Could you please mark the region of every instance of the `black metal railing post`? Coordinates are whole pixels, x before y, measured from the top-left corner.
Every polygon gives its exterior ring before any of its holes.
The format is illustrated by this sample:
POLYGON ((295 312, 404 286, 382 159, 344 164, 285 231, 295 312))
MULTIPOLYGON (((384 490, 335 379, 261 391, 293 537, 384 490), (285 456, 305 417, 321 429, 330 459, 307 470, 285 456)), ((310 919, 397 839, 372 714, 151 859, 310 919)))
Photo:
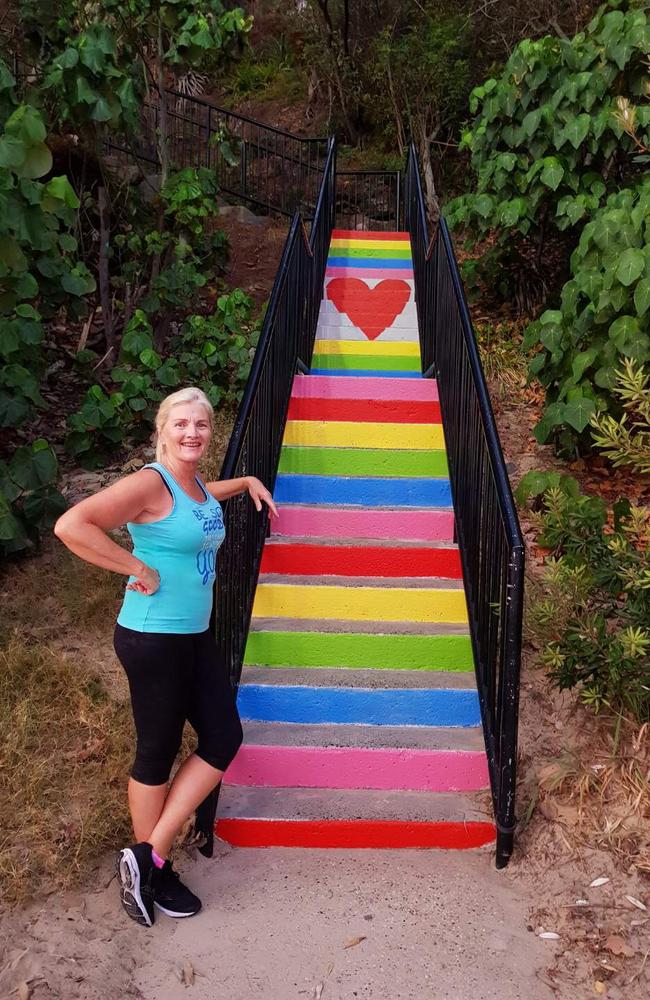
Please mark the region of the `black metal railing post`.
POLYGON ((405 223, 411 237, 423 373, 435 375, 438 383, 455 515, 457 537, 461 557, 496 827, 496 867, 506 866, 512 852, 514 839, 517 736, 524 576, 524 546, 475 337, 453 248, 444 217, 440 220, 434 239, 430 240, 415 146, 409 148, 404 203, 405 223))

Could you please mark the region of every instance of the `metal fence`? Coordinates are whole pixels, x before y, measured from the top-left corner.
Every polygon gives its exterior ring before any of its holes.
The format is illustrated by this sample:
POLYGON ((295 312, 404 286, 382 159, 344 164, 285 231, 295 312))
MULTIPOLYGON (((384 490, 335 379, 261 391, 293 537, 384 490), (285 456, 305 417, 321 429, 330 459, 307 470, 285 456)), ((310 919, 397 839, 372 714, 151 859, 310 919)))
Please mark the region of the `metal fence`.
MULTIPOLYGON (((328 140, 323 138, 304 138, 217 106, 201 99, 170 90, 166 94, 166 104, 170 162, 175 168, 204 166, 215 170, 221 191, 261 207, 290 216, 298 209, 306 219, 313 218, 327 156, 328 140), (235 156, 234 164, 220 150, 221 139, 228 141, 235 156)), ((157 136, 160 124, 160 104, 156 101, 144 103, 138 135, 107 136, 106 145, 109 152, 134 158, 158 166, 157 136)))
POLYGON ((343 171, 337 173, 336 210, 336 227, 349 230, 399 231, 402 217, 402 180, 401 171, 343 171))
POLYGON ((517 734, 524 576, 524 546, 477 346, 448 229, 442 218, 434 239, 430 241, 415 147, 410 147, 405 186, 405 220, 411 236, 418 315, 424 371, 438 379, 458 538, 462 563, 497 831, 497 867, 505 866, 512 852, 514 835, 517 734))

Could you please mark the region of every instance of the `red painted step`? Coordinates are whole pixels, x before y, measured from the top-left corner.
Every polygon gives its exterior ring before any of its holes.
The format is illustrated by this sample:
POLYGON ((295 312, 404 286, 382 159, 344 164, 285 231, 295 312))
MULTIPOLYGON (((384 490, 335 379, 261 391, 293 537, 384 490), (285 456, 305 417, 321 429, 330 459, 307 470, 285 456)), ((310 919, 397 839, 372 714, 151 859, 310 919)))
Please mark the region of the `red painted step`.
POLYGON ((440 406, 438 402, 428 401, 343 399, 319 398, 299 398, 293 397, 289 403, 288 420, 302 420, 409 423, 419 423, 424 424, 441 422, 440 406))
POLYGON ((389 241, 401 240, 410 245, 410 237, 408 232, 363 231, 334 229, 332 232, 332 239, 369 240, 391 240, 389 241))
POLYGON ((325 545, 302 543, 291 544, 267 542, 264 548, 260 572, 302 576, 334 575, 356 577, 439 577, 449 579, 462 579, 462 570, 458 548, 325 545))
POLYGON ((495 840, 494 825, 484 822, 434 822, 379 820, 320 820, 238 819, 217 819, 215 830, 217 836, 235 846, 246 847, 291 847, 341 849, 369 848, 374 849, 469 849, 483 846, 495 840))

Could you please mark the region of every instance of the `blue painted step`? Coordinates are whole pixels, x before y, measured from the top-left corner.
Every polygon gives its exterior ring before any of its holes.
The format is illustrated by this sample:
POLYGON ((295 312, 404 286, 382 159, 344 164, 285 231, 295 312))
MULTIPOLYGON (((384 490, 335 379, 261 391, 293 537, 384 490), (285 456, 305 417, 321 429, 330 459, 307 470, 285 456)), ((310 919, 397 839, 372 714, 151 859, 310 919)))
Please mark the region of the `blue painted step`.
POLYGON ((432 508, 451 507, 452 501, 449 480, 440 478, 354 478, 291 474, 282 474, 277 477, 274 492, 275 503, 290 504, 333 504, 342 505, 432 508))
POLYGON ((375 689, 264 685, 244 684, 238 690, 238 709, 244 720, 313 724, 335 723, 386 726, 420 726, 471 727, 480 725, 480 711, 477 691, 469 689, 375 689))

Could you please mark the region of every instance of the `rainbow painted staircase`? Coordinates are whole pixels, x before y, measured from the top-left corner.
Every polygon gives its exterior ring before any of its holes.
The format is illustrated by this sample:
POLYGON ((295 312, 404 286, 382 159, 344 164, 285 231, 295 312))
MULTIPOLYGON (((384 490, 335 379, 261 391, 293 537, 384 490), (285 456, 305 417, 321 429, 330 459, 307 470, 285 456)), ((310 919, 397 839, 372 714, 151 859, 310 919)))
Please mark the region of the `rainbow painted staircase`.
POLYGON ((275 490, 281 514, 264 549, 239 694, 246 742, 227 772, 219 804, 218 836, 240 846, 471 848, 494 841, 488 773, 474 673, 459 555, 454 541, 454 520, 436 384, 422 377, 409 234, 333 231, 310 375, 295 377, 275 490))

